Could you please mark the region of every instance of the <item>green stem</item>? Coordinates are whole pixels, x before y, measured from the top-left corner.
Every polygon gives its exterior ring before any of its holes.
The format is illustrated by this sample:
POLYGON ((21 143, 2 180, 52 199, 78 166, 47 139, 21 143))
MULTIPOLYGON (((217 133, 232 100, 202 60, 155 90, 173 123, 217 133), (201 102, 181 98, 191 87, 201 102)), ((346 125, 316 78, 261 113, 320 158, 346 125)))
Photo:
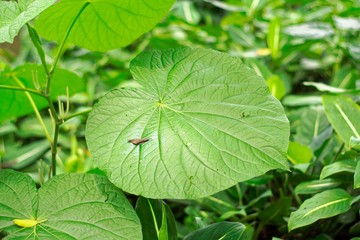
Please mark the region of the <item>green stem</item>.
MULTIPOLYGON (((50 135, 41 116, 35 103, 33 99, 28 91, 25 91, 25 93, 39 121, 41 126, 42 127, 46 137, 50 144, 52 144, 52 140, 50 135)), ((25 87, 21 81, 20 79, 13 75, 12 74, 12 78, 19 84, 22 89, 25 89, 25 87)))
POLYGON ((52 162, 52 176, 56 176, 56 165, 57 147, 58 136, 59 130, 60 125, 59 122, 56 122, 55 126, 54 133, 53 143, 51 148, 52 162))
POLYGON ((82 7, 71 23, 60 45, 54 60, 54 62, 50 69, 49 73, 47 76, 47 81, 45 93, 48 94, 49 94, 50 90, 50 85, 52 76, 56 68, 57 64, 61 57, 62 56, 64 47, 72 29, 75 24, 75 23, 81 14, 90 3, 88 2, 86 2, 82 7))
POLYGON ((11 86, 5 85, 0 85, 0 88, 3 89, 15 90, 19 91, 23 91, 32 93, 40 96, 46 98, 44 94, 36 90, 28 88, 22 87, 11 86))
POLYGON ((72 118, 82 115, 89 113, 92 109, 87 109, 89 110, 86 110, 72 114, 69 115, 64 118, 64 121, 66 121, 72 118))

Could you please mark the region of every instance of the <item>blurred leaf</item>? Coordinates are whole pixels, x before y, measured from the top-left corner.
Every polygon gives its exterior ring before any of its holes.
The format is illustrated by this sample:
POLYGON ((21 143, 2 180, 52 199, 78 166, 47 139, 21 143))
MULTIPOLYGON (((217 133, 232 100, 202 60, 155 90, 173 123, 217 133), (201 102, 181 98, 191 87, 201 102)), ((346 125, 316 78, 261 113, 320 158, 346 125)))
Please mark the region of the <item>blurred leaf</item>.
POLYGON ((325 110, 325 112, 329 120, 333 127, 346 145, 349 149, 350 145, 351 137, 353 136, 360 139, 360 108, 351 98, 343 96, 332 96, 328 95, 322 97, 325 110))
POLYGON ((19 148, 15 151, 6 152, 4 159, 5 163, 3 163, 3 167, 10 168, 18 170, 20 170, 34 163, 39 160, 42 155, 50 148, 50 146, 47 140, 39 140, 41 141, 36 141, 23 146, 19 148))
POLYGON ((300 227, 309 225, 315 222, 320 219, 327 218, 338 215, 347 211, 350 209, 352 197, 343 189, 334 189, 330 190, 327 190, 323 192, 319 193, 308 199, 303 202, 300 207, 297 211, 291 213, 288 224, 289 231, 293 230, 300 227))
MULTIPOLYGON (((354 92, 354 91, 347 90, 330 86, 323 83, 309 82, 304 82, 303 84, 306 86, 311 86, 315 87, 318 91, 323 92, 337 93, 354 92)), ((358 88, 356 92, 360 92, 360 88, 359 90, 358 88)))
POLYGON ((0 43, 5 42, 13 43, 14 38, 20 30, 26 23, 34 18, 47 8, 53 4, 57 0, 48 0, 44 1, 40 0, 23 0, 21 1, 0 1, 0 43))
POLYGON ((296 132, 293 136, 295 141, 308 146, 312 149, 313 152, 322 146, 322 145, 332 134, 332 130, 329 122, 322 107, 310 107, 302 111, 300 117, 299 125, 295 128, 296 132))
POLYGON ((331 82, 331 86, 332 86, 344 89, 356 89, 356 82, 359 78, 360 80, 359 72, 351 66, 349 65, 345 66, 342 66, 335 74, 331 82))
POLYGON ((273 96, 280 100, 284 95, 285 97, 286 90, 284 84, 278 75, 274 75, 272 76, 266 80, 270 91, 273 96))
POLYGON ((337 180, 331 179, 332 178, 328 178, 326 179, 320 180, 306 181, 302 182, 298 185, 296 186, 295 191, 296 194, 312 194, 324 191, 325 190, 334 188, 340 185, 342 183, 337 180))
POLYGON ((234 5, 229 4, 225 2, 217 0, 204 0, 204 1, 209 3, 217 7, 227 11, 234 12, 241 12, 246 11, 246 8, 234 5))
POLYGON ((194 24, 195 25, 199 23, 201 19, 199 11, 196 8, 194 2, 190 1, 177 1, 175 4, 173 11, 173 13, 174 15, 190 24, 194 24))
POLYGON ((322 100, 320 96, 315 96, 308 95, 304 96, 300 95, 286 95, 282 101, 283 105, 291 107, 305 106, 308 105, 317 105, 322 103, 322 100))
POLYGON ((289 146, 287 156, 290 161, 294 164, 309 163, 313 156, 312 150, 306 145, 296 142, 289 142, 289 146))
POLYGON ((105 51, 121 47, 127 46, 143 34, 153 28, 166 14, 176 0, 163 0, 160 2, 155 0, 127 1, 118 1, 100 0, 94 1, 80 0, 76 1, 68 0, 63 0, 50 7, 39 16, 35 23, 36 28, 40 35, 50 40, 55 40, 60 43, 68 31, 69 27, 76 18, 76 20, 66 42, 72 43, 84 48, 95 51, 105 51))
POLYGON ((289 214, 292 201, 292 197, 285 197, 273 202, 268 206, 266 206, 264 210, 260 212, 259 217, 260 220, 264 223, 271 223, 277 225, 281 225, 285 222, 283 217, 287 217, 289 214))
MULTIPOLYGON (((0 103, 0 122, 29 114, 33 112, 33 109, 28 99, 23 91, 19 91, 4 89, 0 89, 0 96, 1 94, 0 103)), ((0 85, 5 85, 9 86, 22 87, 16 81, 13 76, 17 77, 26 88, 36 89, 33 82, 33 79, 39 80, 38 81, 43 90, 46 82, 46 75, 42 65, 25 64, 16 68, 12 71, 6 72, 0 72, 0 85)), ((66 95, 66 88, 68 87, 70 95, 83 91, 84 87, 84 81, 74 73, 64 69, 57 69, 53 76, 51 83, 51 99, 56 100, 58 96, 66 95)), ((42 109, 48 106, 48 104, 46 100, 40 96, 32 94, 31 95, 38 109, 42 109)))
POLYGON ((358 138, 356 138, 352 136, 350 139, 349 147, 357 150, 360 150, 360 139, 358 138))
POLYGON ((355 169, 354 180, 354 188, 360 188, 360 162, 358 159, 357 164, 355 169))
POLYGON ((281 20, 279 17, 275 17, 270 21, 267 37, 267 42, 268 46, 271 51, 271 55, 273 59, 277 59, 279 57, 280 53, 280 36, 281 24, 281 20))
POLYGON ((311 40, 316 39, 323 39, 330 36, 334 34, 334 32, 330 24, 318 22, 317 23, 313 22, 314 23, 305 23, 297 25, 290 26, 285 28, 284 32, 291 36, 299 38, 307 39, 311 40))
POLYGON ((230 26, 229 26, 227 30, 229 35, 230 39, 236 43, 237 43, 244 47, 249 48, 253 48, 254 46, 255 39, 254 35, 246 31, 242 28, 238 26, 232 25, 230 26))
POLYGON ((244 225, 244 224, 236 222, 219 222, 205 227, 193 232, 185 237, 184 240, 209 240, 213 239, 230 240, 251 240, 253 235, 253 231, 252 227, 244 225))
POLYGON ((338 29, 342 30, 355 31, 359 31, 360 29, 360 19, 356 18, 349 17, 345 18, 336 16, 333 17, 335 25, 338 29))
POLYGON ((348 160, 344 160, 338 161, 329 165, 325 166, 322 170, 320 175, 320 179, 322 179, 327 178, 327 177, 337 173, 344 172, 354 173, 355 172, 356 162, 354 159, 346 159, 348 160))
POLYGON ((356 61, 360 61, 360 44, 349 44, 348 46, 348 50, 350 54, 350 56, 352 56, 356 61))
POLYGON ((168 240, 177 240, 177 235, 176 226, 174 217, 169 207, 162 200, 150 199, 145 198, 140 196, 136 203, 135 210, 137 214, 140 219, 142 227, 143 239, 146 240, 158 240, 167 239, 166 236, 167 234, 168 240), (158 237, 158 231, 163 232, 158 237), (166 222, 166 226, 162 225, 166 222))

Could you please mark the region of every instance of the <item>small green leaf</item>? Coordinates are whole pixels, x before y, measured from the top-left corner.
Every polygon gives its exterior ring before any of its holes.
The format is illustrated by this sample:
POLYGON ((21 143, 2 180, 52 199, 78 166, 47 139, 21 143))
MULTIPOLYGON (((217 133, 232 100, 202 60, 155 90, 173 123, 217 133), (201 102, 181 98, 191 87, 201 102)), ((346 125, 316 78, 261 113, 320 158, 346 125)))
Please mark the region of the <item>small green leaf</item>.
POLYGON ((269 28, 267 36, 267 43, 269 48, 271 52, 271 55, 273 59, 277 59, 279 57, 280 51, 280 37, 281 23, 281 19, 278 17, 276 17, 272 19, 269 25, 269 28))
MULTIPOLYGON (((33 110, 28 99, 23 91, 4 89, 0 88, 0 122, 10 119, 23 116, 32 113, 33 110)), ((19 79, 21 83, 27 88, 36 89, 33 82, 33 79, 37 79, 42 89, 44 89, 46 80, 46 75, 42 66, 33 64, 26 64, 16 68, 12 71, 8 71, 0 72, 0 85, 5 85, 10 86, 21 87, 19 83, 15 80, 13 76, 19 79)), ((66 87, 68 87, 70 96, 84 89, 84 81, 74 73, 64 69, 57 69, 53 76, 50 89, 51 91, 51 99, 56 100, 58 96, 66 95, 66 87)), ((39 110, 49 106, 46 100, 40 96, 31 94, 34 101, 39 110)))
POLYGON ((88 118, 85 134, 90 152, 100 168, 106 172, 112 182, 125 191, 135 194, 153 198, 201 198, 227 188, 237 183, 263 174, 272 169, 288 169, 286 160, 289 132, 289 125, 281 104, 270 94, 265 81, 242 63, 240 59, 224 53, 202 49, 179 48, 159 51, 144 52, 131 62, 130 69, 135 78, 144 88, 113 90, 101 99, 94 107, 88 118), (127 141, 137 138, 149 138, 149 141, 137 146, 127 141))
POLYGON ((289 144, 287 156, 290 161, 294 164, 296 164, 309 163, 313 156, 312 150, 306 145, 301 144, 297 142, 290 142, 289 144))
POLYGON ((292 199, 291 197, 284 197, 272 203, 268 206, 266 206, 264 210, 260 212, 259 217, 260 220, 264 223, 271 223, 277 225, 282 225, 284 221, 284 217, 287 217, 289 213, 291 205, 292 199))
POLYGON ((175 219, 169 207, 162 200, 148 199, 143 197, 139 197, 137 201, 135 209, 140 219, 142 227, 142 232, 144 240, 153 240, 165 238, 171 240, 177 240, 177 235, 175 219))
POLYGON ((6 192, 7 194, 0 195, 0 211, 2 216, 0 219, 0 229, 6 232, 11 239, 87 239, 142 239, 140 222, 134 210, 122 192, 112 184, 104 177, 91 174, 79 174, 59 175, 46 182, 38 191, 35 184, 30 177, 24 174, 10 170, 0 170, 0 192, 6 192))
POLYGON ((7 42, 12 43, 14 38, 20 30, 26 23, 34 18, 47 8, 53 4, 57 0, 45 0, 47 1, 39 0, 23 0, 21 1, 0 1, 0 42, 7 42))
POLYGON ((351 136, 360 139, 360 108, 351 98, 343 96, 332 96, 328 95, 322 97, 325 110, 325 112, 331 124, 348 148, 350 147, 351 136))
POLYGON ((347 211, 350 209, 352 197, 343 189, 332 189, 316 194, 312 198, 305 200, 297 211, 291 213, 288 224, 289 231, 293 230, 300 227, 309 225, 317 221, 317 220, 332 217, 338 215, 347 211))
POLYGON ((324 167, 320 175, 320 179, 322 179, 327 178, 327 177, 337 173, 344 172, 354 173, 355 172, 356 162, 354 159, 348 159, 346 160, 342 160, 331 164, 324 167))
POLYGON ((274 75, 267 79, 267 83, 269 87, 271 94, 278 99, 282 99, 286 92, 286 90, 284 84, 281 79, 276 75, 274 75))
POLYGON ((78 17, 68 37, 68 42, 95 51, 105 51, 125 46, 131 43, 143 34, 153 28, 166 14, 176 0, 163 0, 159 1, 155 0, 120 1, 104 0, 91 1, 85 0, 62 0, 51 7, 42 13, 35 23, 36 28, 41 35, 47 39, 61 42, 68 31, 69 27, 76 17, 78 17))
POLYGON ((360 161, 358 161, 356 167, 354 177, 354 188, 360 188, 360 161))
POLYGON ((208 240, 212 239, 231 240, 251 240, 253 235, 253 229, 249 226, 247 226, 241 223, 235 222, 219 222, 205 227, 193 232, 185 237, 184 240, 208 240))
POLYGON ((325 190, 334 188, 340 185, 342 183, 338 181, 333 179, 327 179, 319 180, 307 181, 303 182, 296 186, 295 191, 296 194, 312 194, 324 191, 325 190))

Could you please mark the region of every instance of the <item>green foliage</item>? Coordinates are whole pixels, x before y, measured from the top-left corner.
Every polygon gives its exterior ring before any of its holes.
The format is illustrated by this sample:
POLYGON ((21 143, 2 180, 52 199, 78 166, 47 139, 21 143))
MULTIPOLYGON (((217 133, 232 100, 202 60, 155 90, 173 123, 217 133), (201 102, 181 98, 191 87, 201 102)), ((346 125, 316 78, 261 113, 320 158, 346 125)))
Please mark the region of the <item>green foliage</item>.
POLYGON ((0 42, 13 42, 0 45, 0 167, 19 171, 0 171, 0 239, 34 238, 49 239, 44 231, 50 228, 63 239, 69 239, 64 233, 74 234, 77 239, 88 236, 95 239, 104 238, 104 232, 140 239, 222 239, 357 239, 360 233, 360 152, 359 123, 360 1, 298 1, 176 0, 152 1, 136 0, 111 1, 107 0, 62 0, 49 7, 54 1, 22 0, 0 1, 0 42), (112 227, 109 232, 81 222, 69 222, 70 217, 83 220, 93 213, 98 222, 112 227), (133 229, 119 229, 126 226, 119 218, 124 209, 110 207, 115 202, 127 207, 133 229), (176 197, 181 199, 155 200, 129 194, 124 195, 112 183, 132 193, 155 197, 176 197), (255 118, 243 117, 238 103, 246 103, 244 108, 259 115, 255 118), (53 214, 46 220, 37 218, 36 214, 56 211, 60 206, 62 215, 53 214), (165 91, 186 77, 186 72, 191 73, 173 94, 165 91), (196 156, 217 171, 202 170, 196 156), (230 99, 235 106, 222 105, 231 94, 239 94, 238 98, 230 99), (250 110, 259 107, 276 108, 273 112, 250 110), (85 126, 92 108, 88 124, 97 135, 91 136, 85 126), (265 114, 280 116, 285 121, 275 122, 265 114), (247 83, 241 87, 233 87, 228 81, 247 83), (154 111, 155 116, 141 115, 142 110, 154 111), (140 174, 124 167, 140 166, 140 174), (100 200, 95 204, 86 202, 88 198, 100 200), (57 201, 51 197, 65 192, 57 201), (38 205, 43 199, 50 201, 45 205, 38 205), (268 153, 277 146, 278 154, 268 153), (198 188, 189 193, 193 182, 198 188), (227 132, 218 134, 215 127, 227 132), (76 206, 63 207, 77 201, 76 206), (136 207, 137 218, 130 204, 136 207), (217 85, 208 84, 212 78, 217 85), (122 157, 130 151, 129 159, 122 157), (264 158, 269 163, 264 169, 264 158), (129 111, 122 114, 119 108, 129 111), (122 98, 126 92, 133 94, 122 98), (239 69, 236 74, 230 69, 239 69), (197 102, 182 102, 191 99, 197 102), (57 44, 45 40, 55 40, 57 44))
POLYGON ((33 19, 43 11, 52 5, 56 0, 49 0, 45 1, 39 0, 25 0, 21 1, 0 1, 0 43, 4 42, 8 42, 12 43, 15 37, 23 26, 29 21, 33 19))
POLYGON ((36 22, 36 28, 43 37, 61 42, 68 32, 69 27, 76 20, 68 37, 68 42, 95 51, 105 51, 125 46, 130 44, 140 36, 154 27, 164 16, 173 4, 175 0, 164 0, 158 1, 154 0, 128 1, 115 1, 107 0, 91 1, 83 0, 79 1, 65 0, 52 6, 42 13, 36 22))
POLYGON ((193 198, 204 197, 229 187, 237 183, 265 173, 274 168, 287 169, 285 154, 288 143, 288 122, 280 105, 270 94, 263 80, 236 58, 217 52, 199 49, 182 48, 163 51, 144 52, 131 62, 130 69, 136 80, 142 85, 144 89, 126 89, 112 91, 100 100, 90 115, 87 123, 86 136, 89 149, 94 159, 116 185, 125 191, 153 198, 193 198), (135 145, 127 141, 138 138, 151 140, 143 144, 135 145))
POLYGON ((136 239, 141 239, 141 227, 139 219, 129 203, 123 193, 112 184, 104 177, 88 174, 82 174, 60 175, 53 178, 37 190, 34 182, 29 176, 10 170, 0 170, 0 190, 7 193, 7 195, 2 194, 0 198, 0 205, 2 217, 0 221, 0 225, 1 229, 9 234, 5 239, 19 239, 23 238, 46 239, 56 238, 63 239, 96 239, 100 236, 107 238, 136 239), (14 219, 25 220, 37 220, 37 225, 30 227, 22 227, 14 223, 14 219))

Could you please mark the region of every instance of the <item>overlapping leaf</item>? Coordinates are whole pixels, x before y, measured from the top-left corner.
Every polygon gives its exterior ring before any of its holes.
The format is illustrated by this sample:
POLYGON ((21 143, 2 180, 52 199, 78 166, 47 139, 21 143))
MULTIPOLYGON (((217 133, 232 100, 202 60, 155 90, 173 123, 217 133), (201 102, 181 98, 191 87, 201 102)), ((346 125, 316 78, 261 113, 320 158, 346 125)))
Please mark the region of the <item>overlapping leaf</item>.
POLYGON ((126 191, 151 198, 196 198, 206 196, 227 188, 239 182, 261 175, 274 168, 287 169, 286 159, 289 131, 289 125, 281 104, 270 94, 265 81, 242 63, 239 59, 223 53, 201 49, 178 48, 161 51, 145 52, 132 61, 130 68, 133 75, 144 89, 124 89, 111 91, 96 104, 87 122, 86 135, 88 145, 93 158, 114 184, 126 191), (136 145, 128 141, 132 139, 144 139, 149 141, 136 145))
POLYGON ((173 0, 120 0, 116 1, 110 0, 99 0, 95 1, 81 0, 76 1, 70 0, 63 0, 51 7, 41 14, 39 18, 36 22, 36 28, 42 36, 50 40, 62 41, 73 21, 76 19, 67 41, 85 48, 96 51, 104 51, 121 47, 128 45, 140 36, 151 29, 163 18, 175 1, 173 0))
POLYGON ((113 239, 142 239, 141 228, 140 222, 134 210, 121 191, 108 181, 105 177, 89 174, 82 174, 60 175, 55 177, 46 183, 38 190, 30 177, 24 174, 10 170, 0 170, 0 215, 0 229, 9 235, 4 239, 113 239), (30 224, 28 223, 36 224, 31 227, 22 227, 18 225, 30 224))

